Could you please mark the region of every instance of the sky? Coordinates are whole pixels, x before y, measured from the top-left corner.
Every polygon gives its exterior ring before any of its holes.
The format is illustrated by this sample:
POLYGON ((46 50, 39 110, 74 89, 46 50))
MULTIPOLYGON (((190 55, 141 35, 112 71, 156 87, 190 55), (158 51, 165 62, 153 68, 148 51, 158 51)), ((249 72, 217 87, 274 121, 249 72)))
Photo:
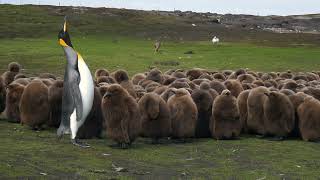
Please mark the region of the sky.
POLYGON ((162 10, 171 11, 176 10, 200 12, 209 12, 223 14, 231 13, 236 14, 268 15, 286 15, 309 14, 320 13, 320 0, 0 0, 0 3, 19 4, 53 5, 70 6, 106 7, 134 9, 147 10, 162 10))

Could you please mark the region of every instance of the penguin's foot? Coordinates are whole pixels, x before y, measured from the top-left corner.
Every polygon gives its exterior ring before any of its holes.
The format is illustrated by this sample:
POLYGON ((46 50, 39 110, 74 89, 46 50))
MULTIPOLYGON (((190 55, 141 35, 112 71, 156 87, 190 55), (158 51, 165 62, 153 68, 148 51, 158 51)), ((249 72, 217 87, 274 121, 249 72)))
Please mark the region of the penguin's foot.
POLYGON ((79 140, 77 139, 71 139, 72 144, 79 147, 84 148, 88 148, 91 146, 88 144, 83 142, 79 142, 79 140))
POLYGON ((284 137, 276 136, 271 138, 270 138, 267 140, 274 141, 283 141, 284 139, 284 137))

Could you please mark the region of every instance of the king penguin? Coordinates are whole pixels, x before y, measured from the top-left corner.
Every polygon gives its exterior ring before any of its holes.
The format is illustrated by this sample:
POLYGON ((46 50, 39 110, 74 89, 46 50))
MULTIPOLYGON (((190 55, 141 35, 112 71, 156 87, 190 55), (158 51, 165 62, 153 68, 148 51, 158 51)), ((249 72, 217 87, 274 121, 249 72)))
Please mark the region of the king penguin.
POLYGON ((71 42, 69 34, 67 30, 67 22, 65 17, 63 28, 58 35, 58 42, 62 47, 66 56, 67 62, 65 69, 64 82, 62 102, 62 110, 60 127, 57 129, 57 134, 60 139, 64 134, 71 134, 71 140, 72 144, 82 147, 88 147, 90 146, 84 143, 80 143, 77 138, 77 133, 78 129, 82 126, 91 110, 93 105, 94 93, 94 84, 92 76, 90 70, 81 56, 77 51, 75 51, 71 42))

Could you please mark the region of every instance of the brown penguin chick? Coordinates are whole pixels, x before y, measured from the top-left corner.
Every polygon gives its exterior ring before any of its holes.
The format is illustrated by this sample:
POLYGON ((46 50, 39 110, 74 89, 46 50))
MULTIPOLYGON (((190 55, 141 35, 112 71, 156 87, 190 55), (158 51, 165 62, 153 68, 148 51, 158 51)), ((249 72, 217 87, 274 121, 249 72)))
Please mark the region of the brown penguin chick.
POLYGON ((160 138, 167 137, 171 136, 171 125, 170 112, 169 108, 167 104, 158 94, 152 93, 147 93, 138 101, 141 117, 141 129, 142 127, 141 133, 143 137, 147 137, 152 138, 153 142, 154 143, 158 143, 160 138))
POLYGON ((32 81, 28 78, 20 78, 15 80, 11 83, 17 83, 21 84, 25 86, 31 82, 32 81))
POLYGON ((189 83, 188 81, 188 85, 191 87, 189 88, 193 90, 200 89, 199 85, 195 84, 194 82, 190 81, 189 83))
POLYGON ((250 91, 251 90, 244 90, 246 91, 242 91, 237 98, 237 106, 239 113, 240 123, 241 121, 242 132, 247 132, 247 124, 248 110, 248 106, 247 102, 250 91))
POLYGON ((165 86, 169 85, 177 79, 178 78, 173 77, 169 77, 171 78, 166 78, 168 79, 164 80, 163 85, 167 85, 165 86))
POLYGON ((79 129, 77 135, 78 138, 82 139, 101 138, 102 131, 104 126, 103 123, 103 118, 101 109, 101 105, 102 97, 99 91, 99 88, 95 87, 94 92, 94 98, 92 108, 84 123, 79 129))
POLYGON ((147 92, 144 88, 138 85, 134 85, 134 89, 136 94, 137 94, 137 96, 136 100, 138 100, 143 96, 145 96, 143 95, 147 93, 147 92))
POLYGON ((284 72, 279 74, 280 79, 281 78, 288 79, 292 79, 293 77, 293 73, 292 75, 291 71, 287 71, 289 72, 284 72))
POLYGON ((175 90, 177 89, 174 88, 168 88, 160 95, 161 97, 162 98, 167 102, 169 98, 175 94, 175 90))
POLYGON ((206 82, 204 82, 200 84, 200 89, 203 90, 207 91, 211 96, 212 98, 212 103, 214 99, 219 95, 217 91, 213 89, 211 89, 210 84, 206 82))
POLYGON ((103 68, 99 69, 98 68, 95 72, 95 79, 98 79, 98 77, 105 76, 109 76, 110 75, 109 71, 103 68))
POLYGON ((160 86, 156 88, 156 90, 155 88, 153 92, 159 95, 161 95, 164 91, 168 89, 168 87, 166 86, 160 86))
POLYGON ((267 96, 267 97, 263 105, 265 117, 264 121, 265 131, 266 135, 273 136, 278 140, 283 140, 283 138, 285 138, 291 133, 294 128, 295 123, 295 119, 294 108, 288 96, 278 92, 271 92, 273 91, 264 94, 267 96))
POLYGON ((102 99, 102 104, 101 104, 104 120, 105 118, 107 137, 108 137, 116 142, 122 148, 127 148, 139 135, 141 128, 141 124, 140 113, 138 104, 135 99, 131 96, 129 94, 126 90, 119 85, 113 84, 108 87, 107 90, 102 99))
POLYGON ((264 86, 264 82, 260 80, 256 80, 251 84, 253 84, 257 86, 264 86))
POLYGON ((5 110, 6 94, 6 89, 4 81, 2 77, 0 75, 0 114, 5 110))
POLYGON ((293 80, 297 81, 298 80, 303 80, 308 82, 308 79, 306 75, 302 74, 298 74, 294 76, 293 79, 293 80))
POLYGON ((311 72, 319 76, 320 78, 320 71, 313 71, 311 72))
POLYGON ((271 91, 278 92, 279 90, 278 89, 273 87, 269 87, 268 90, 271 91))
POLYGON ((108 84, 109 85, 105 85, 98 87, 98 89, 100 93, 101 97, 103 97, 107 91, 107 90, 110 85, 108 84))
POLYGON ((60 124, 61 120, 61 112, 62 104, 63 86, 63 81, 61 80, 57 80, 49 87, 48 92, 48 99, 50 106, 50 116, 48 122, 47 120, 47 124, 49 127, 53 127, 58 128, 60 124))
POLYGON ((164 79, 163 80, 162 72, 160 70, 156 69, 152 69, 148 74, 146 77, 147 80, 151 80, 158 83, 162 84, 164 79))
POLYGON ((189 79, 191 81, 195 79, 197 79, 203 74, 202 70, 198 68, 193 68, 195 69, 188 70, 186 74, 186 75, 189 79))
POLYGON ((27 76, 21 73, 17 73, 19 74, 15 75, 14 80, 20 79, 23 78, 27 78, 27 76))
POLYGON ((265 87, 260 86, 260 87, 255 88, 250 91, 247 102, 248 104, 248 111, 247 124, 248 132, 261 135, 265 135, 265 128, 264 124, 265 120, 264 111, 263 105, 267 97, 264 93, 269 93, 269 90, 265 87))
POLYGON ((261 77, 260 79, 263 81, 269 80, 274 78, 269 74, 267 73, 264 73, 261 77))
POLYGON ((243 88, 241 84, 238 80, 228 80, 224 82, 224 84, 229 91, 230 89, 231 95, 232 95, 236 97, 238 97, 238 96, 243 90, 243 88))
POLYGON ((2 74, 2 78, 4 79, 5 86, 9 85, 10 83, 14 81, 14 77, 18 74, 16 72, 6 71, 6 72, 2 74))
POLYGON ((244 69, 239 69, 234 72, 237 78, 239 75, 246 74, 246 70, 244 69))
POLYGON ((147 92, 151 92, 155 90, 156 88, 161 86, 162 85, 156 82, 153 82, 149 84, 145 87, 145 89, 147 92))
POLYGON ((318 81, 320 79, 318 74, 310 72, 307 72, 306 74, 308 81, 318 81))
POLYGON ((267 82, 268 83, 271 85, 270 88, 272 86, 276 88, 278 88, 278 84, 275 80, 271 79, 264 81, 265 86, 267 82))
POLYGON ((203 79, 205 79, 211 81, 215 79, 210 75, 206 73, 205 73, 198 78, 203 79))
POLYGON ((214 75, 213 73, 213 78, 220 81, 225 81, 226 80, 226 76, 222 73, 215 73, 214 75))
POLYGON ((191 97, 189 92, 185 89, 177 89, 179 90, 175 90, 175 95, 169 98, 168 102, 167 102, 169 107, 171 116, 172 124, 172 137, 175 138, 181 139, 194 137, 195 133, 196 124, 198 115, 197 108, 196 104, 193 101, 191 97))
POLYGON ((54 82, 54 80, 50 79, 38 79, 40 80, 49 88, 54 82))
POLYGON ((259 76, 257 77, 260 78, 265 74, 262 72, 259 72, 255 73, 259 76))
POLYGON ((182 72, 178 71, 177 71, 173 73, 172 76, 178 79, 183 78, 187 78, 186 74, 182 72))
POLYGON ((163 74, 162 75, 163 79, 163 83, 162 84, 164 84, 164 82, 168 79, 172 77, 171 75, 163 74))
POLYGON ((247 90, 255 88, 256 86, 250 83, 241 83, 243 90, 247 90))
MULTIPOLYGON (((207 80, 204 79, 195 79, 190 82, 192 82, 197 85, 199 85, 203 82, 207 80)), ((210 81, 209 80, 209 82, 210 82, 210 81)))
POLYGON ((174 88, 178 89, 183 88, 190 88, 189 84, 186 82, 184 82, 178 81, 177 80, 175 81, 171 84, 170 83, 169 88, 174 88))
POLYGON ((282 87, 282 89, 289 89, 295 92, 298 90, 296 89, 300 86, 294 81, 289 81, 285 83, 282 87))
POLYGON ((278 74, 274 72, 269 72, 268 75, 271 76, 272 79, 274 79, 278 78, 278 74))
POLYGON ((165 72, 163 73, 166 75, 170 75, 170 76, 177 70, 175 69, 170 69, 165 72))
POLYGON ((140 81, 139 81, 138 85, 142 86, 144 88, 149 85, 149 84, 154 82, 155 81, 144 79, 140 81))
POLYGON ((97 76, 96 83, 99 84, 103 82, 110 84, 114 84, 117 83, 115 79, 113 77, 109 76, 99 76, 98 78, 97 76))
POLYGON ((48 99, 48 89, 46 85, 40 80, 33 80, 26 86, 21 98, 20 104, 19 109, 20 107, 21 124, 26 125, 34 129, 41 129, 44 124, 48 121, 50 112, 50 107, 48 99))
POLYGON ((122 70, 119 70, 115 72, 114 77, 115 75, 115 80, 124 88, 125 88, 132 97, 137 98, 137 96, 134 90, 133 84, 132 83, 129 79, 128 73, 126 71, 122 70))
POLYGON ((295 137, 299 137, 301 136, 299 128, 299 122, 300 122, 298 114, 298 107, 303 103, 305 98, 309 96, 308 95, 302 92, 298 92, 298 93, 291 95, 288 96, 290 100, 293 105, 295 113, 295 125, 293 130, 290 136, 295 137))
POLYGON ((218 140, 223 139, 231 139, 238 138, 240 134, 241 130, 241 123, 239 119, 239 114, 237 106, 237 101, 235 97, 230 94, 232 93, 228 90, 225 90, 214 100, 212 108, 212 115, 210 125, 210 129, 213 137, 218 140))
POLYGON ((320 88, 308 87, 303 89, 302 88, 302 92, 304 92, 304 93, 309 95, 317 99, 318 100, 320 100, 320 88))
POLYGON ((247 74, 251 74, 252 75, 256 78, 258 77, 258 74, 256 72, 252 71, 247 71, 247 74))
POLYGON ((21 65, 19 63, 15 62, 12 62, 8 64, 8 71, 12 72, 16 72, 16 73, 20 72, 21 68, 21 65))
POLYGON ((306 98, 305 98, 303 103, 298 107, 298 114, 300 122, 299 123, 299 127, 302 139, 305 141, 310 141, 319 142, 320 140, 320 113, 319 109, 320 109, 320 101, 312 97, 308 97, 306 98))
POLYGON ((242 83, 251 83, 255 81, 256 79, 253 75, 247 74, 242 74, 238 76, 237 79, 239 81, 242 83))
POLYGON ((227 77, 231 75, 233 72, 232 70, 226 70, 222 71, 222 73, 223 74, 227 77))
POLYGON ((56 76, 50 73, 41 73, 38 77, 42 79, 49 79, 56 80, 56 76))
POLYGON ((139 74, 135 74, 132 78, 133 79, 131 79, 133 84, 136 85, 138 85, 140 81, 145 79, 147 77, 142 73, 137 73, 139 74))
POLYGON ((281 89, 279 92, 287 96, 294 95, 295 93, 295 92, 289 89, 281 89))
POLYGON ((231 74, 228 78, 229 79, 237 79, 237 77, 243 74, 246 74, 246 71, 243 69, 239 69, 237 70, 231 74))
POLYGON ((212 107, 213 99, 211 95, 208 91, 201 89, 199 90, 194 90, 191 95, 192 98, 197 107, 198 113, 198 115, 196 123, 195 137, 198 138, 206 138, 211 137, 211 135, 209 125, 210 120, 212 113, 212 107))
POLYGON ((227 89, 225 85, 221 82, 216 80, 214 80, 210 82, 210 87, 218 92, 218 94, 221 94, 223 90, 227 89))
POLYGON ((6 99, 6 107, 5 112, 7 116, 9 122, 19 123, 21 119, 20 116, 20 110, 19 106, 21 98, 22 95, 25 87, 24 85, 17 83, 11 83, 11 84, 7 86, 6 99))
POLYGON ((269 82, 264 82, 264 86, 268 88, 273 87, 273 85, 269 82))
POLYGON ((113 73, 114 78, 119 84, 124 81, 129 81, 129 77, 127 71, 123 70, 118 70, 113 73))

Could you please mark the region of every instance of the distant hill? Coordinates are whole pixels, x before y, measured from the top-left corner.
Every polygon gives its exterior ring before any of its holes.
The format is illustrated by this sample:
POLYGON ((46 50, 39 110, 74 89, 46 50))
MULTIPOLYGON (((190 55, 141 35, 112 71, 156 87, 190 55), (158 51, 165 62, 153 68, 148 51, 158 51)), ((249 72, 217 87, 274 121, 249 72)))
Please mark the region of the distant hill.
POLYGON ((64 16, 67 15, 71 25, 73 33, 81 34, 84 36, 90 36, 91 34, 105 36, 128 36, 137 38, 171 40, 177 41, 194 40, 207 40, 216 35, 223 41, 236 41, 261 43, 266 44, 272 41, 280 44, 287 43, 295 43, 299 44, 303 43, 320 44, 320 14, 289 16, 266 16, 236 15, 228 14, 224 15, 211 13, 201 13, 174 11, 175 12, 129 10, 123 9, 101 8, 49 6, 23 5, 21 6, 1 4, 0 7, 0 38, 30 37, 55 36, 60 28, 64 16))

